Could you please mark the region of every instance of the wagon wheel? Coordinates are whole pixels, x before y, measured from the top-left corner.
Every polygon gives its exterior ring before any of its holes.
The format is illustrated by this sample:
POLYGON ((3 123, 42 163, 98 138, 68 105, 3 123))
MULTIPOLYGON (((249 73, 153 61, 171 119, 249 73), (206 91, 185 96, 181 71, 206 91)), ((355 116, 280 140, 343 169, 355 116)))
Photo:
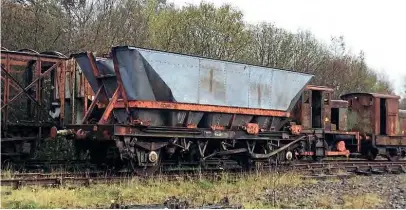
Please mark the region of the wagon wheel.
POLYGON ((400 155, 397 153, 396 149, 390 149, 392 150, 388 150, 386 155, 389 161, 398 161, 400 159, 400 155))
POLYGON ((131 160, 130 163, 132 169, 135 174, 139 176, 150 176, 156 173, 160 167, 160 166, 159 162, 157 165, 151 166, 138 166, 138 163, 137 165, 136 160, 131 160))
POLYGON ((367 159, 371 161, 375 160, 378 154, 378 150, 375 148, 371 148, 370 150, 369 148, 367 155, 367 159))
POLYGON ((136 158, 129 160, 129 163, 132 170, 136 175, 141 176, 150 176, 154 174, 159 170, 161 161, 161 156, 159 151, 155 152, 159 155, 156 156, 156 159, 157 157, 155 165, 151 166, 140 166, 138 165, 138 161, 136 158))
POLYGON ((292 151, 294 152, 293 153, 294 157, 293 155, 293 161, 300 161, 304 159, 304 156, 299 154, 301 152, 297 149, 296 149, 292 151))

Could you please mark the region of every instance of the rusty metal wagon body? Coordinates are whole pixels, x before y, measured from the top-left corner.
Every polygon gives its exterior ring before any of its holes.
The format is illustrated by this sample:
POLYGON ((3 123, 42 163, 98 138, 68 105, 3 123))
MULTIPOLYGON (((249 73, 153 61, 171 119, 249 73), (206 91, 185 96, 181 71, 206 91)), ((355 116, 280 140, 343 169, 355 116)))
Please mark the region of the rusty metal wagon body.
POLYGON ((121 46, 113 48, 108 56, 96 57, 90 52, 74 54, 69 58, 57 53, 39 53, 32 51, 1 51, 2 75, 2 140, 2 157, 33 153, 45 137, 61 135, 75 142, 77 153, 89 151, 91 161, 100 164, 108 164, 120 168, 128 164, 134 171, 143 174, 155 171, 161 166, 195 165, 207 168, 248 167, 307 157, 318 159, 328 156, 345 156, 356 155, 373 159, 379 154, 388 156, 389 160, 395 160, 406 152, 404 111, 398 111, 398 96, 360 93, 343 95, 342 100, 333 100, 331 96, 334 90, 327 87, 309 85, 313 75, 284 70, 135 47, 121 46), (354 113, 358 116, 369 112, 368 124, 364 124, 357 118, 358 127, 354 127, 353 118, 354 113), (383 99, 387 106, 378 108, 383 99), (382 118, 380 114, 384 113, 386 117, 382 118))

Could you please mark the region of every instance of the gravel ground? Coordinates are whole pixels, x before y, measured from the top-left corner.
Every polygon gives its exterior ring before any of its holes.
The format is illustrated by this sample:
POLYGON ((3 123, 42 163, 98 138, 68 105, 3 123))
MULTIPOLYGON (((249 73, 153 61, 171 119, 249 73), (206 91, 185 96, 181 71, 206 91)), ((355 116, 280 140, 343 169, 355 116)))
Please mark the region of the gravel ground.
POLYGON ((271 204, 285 208, 373 208, 406 209, 406 174, 397 175, 387 174, 386 175, 360 176, 341 179, 319 180, 294 188, 286 188, 282 190, 274 191, 271 189, 265 189, 264 198, 260 199, 268 199, 271 204))

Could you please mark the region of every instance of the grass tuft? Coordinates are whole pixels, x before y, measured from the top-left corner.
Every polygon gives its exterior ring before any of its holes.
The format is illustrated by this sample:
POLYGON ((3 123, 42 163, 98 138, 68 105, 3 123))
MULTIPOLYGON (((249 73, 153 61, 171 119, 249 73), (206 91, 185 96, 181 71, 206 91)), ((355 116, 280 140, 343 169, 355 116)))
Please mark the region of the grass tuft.
POLYGON ((344 195, 343 198, 344 203, 343 207, 345 208, 358 209, 365 209, 365 208, 369 209, 374 208, 379 205, 382 201, 379 197, 378 195, 371 193, 365 193, 367 194, 357 195, 358 196, 350 195, 344 195))

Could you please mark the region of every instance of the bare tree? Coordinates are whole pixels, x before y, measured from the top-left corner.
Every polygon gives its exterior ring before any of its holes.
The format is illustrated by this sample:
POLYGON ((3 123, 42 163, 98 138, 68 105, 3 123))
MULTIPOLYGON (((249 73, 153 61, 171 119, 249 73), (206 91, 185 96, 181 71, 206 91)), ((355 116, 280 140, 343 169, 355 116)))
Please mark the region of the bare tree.
POLYGON ((366 64, 364 52, 355 55, 347 51, 344 37, 333 37, 329 45, 317 40, 310 31, 300 31, 293 33, 277 27, 269 23, 254 25, 244 23, 242 11, 226 4, 218 8, 209 3, 204 3, 177 8, 163 0, 20 0, 2 0, 2 11, 1 15, 2 33, 1 39, 2 45, 10 49, 32 48, 38 51, 55 50, 68 54, 73 52, 89 50, 102 54, 106 53, 114 45, 133 45, 228 60, 239 61, 257 65, 287 69, 314 74, 313 84, 329 86, 335 88, 335 95, 351 92, 370 92, 391 93, 392 89, 387 79, 378 74, 366 64))

